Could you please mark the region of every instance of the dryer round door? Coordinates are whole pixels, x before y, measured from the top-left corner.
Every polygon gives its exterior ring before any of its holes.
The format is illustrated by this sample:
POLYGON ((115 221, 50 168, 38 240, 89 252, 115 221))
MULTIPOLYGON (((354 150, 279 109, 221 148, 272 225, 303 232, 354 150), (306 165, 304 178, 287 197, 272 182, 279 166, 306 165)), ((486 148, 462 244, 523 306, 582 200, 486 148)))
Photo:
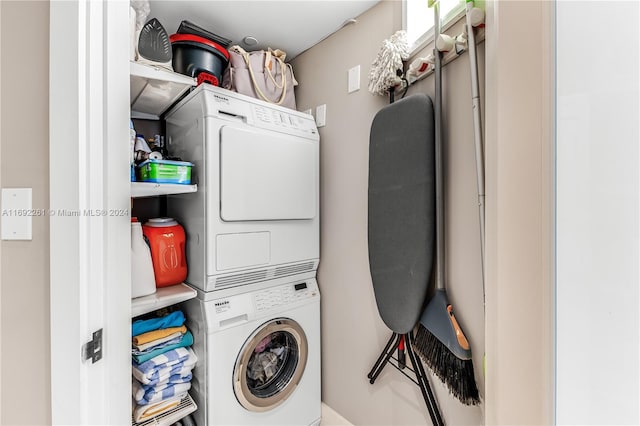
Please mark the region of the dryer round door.
POLYGON ((236 361, 233 377, 234 391, 237 399, 244 408, 251 411, 261 412, 269 410, 284 402, 295 390, 302 377, 306 365, 308 349, 307 338, 301 326, 296 322, 287 318, 276 318, 262 325, 247 339, 240 352, 236 361))

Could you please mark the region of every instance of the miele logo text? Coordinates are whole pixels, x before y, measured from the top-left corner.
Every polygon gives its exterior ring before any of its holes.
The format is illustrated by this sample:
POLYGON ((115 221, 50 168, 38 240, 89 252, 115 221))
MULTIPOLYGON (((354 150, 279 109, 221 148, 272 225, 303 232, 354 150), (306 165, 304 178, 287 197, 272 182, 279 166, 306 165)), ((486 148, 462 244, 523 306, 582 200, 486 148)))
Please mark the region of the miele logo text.
POLYGON ((229 301, 222 301, 220 302, 216 302, 215 305, 217 307, 228 305, 229 305, 229 301))
POLYGON ((223 96, 216 94, 214 94, 214 98, 221 101, 228 102, 229 102, 229 99, 223 96))

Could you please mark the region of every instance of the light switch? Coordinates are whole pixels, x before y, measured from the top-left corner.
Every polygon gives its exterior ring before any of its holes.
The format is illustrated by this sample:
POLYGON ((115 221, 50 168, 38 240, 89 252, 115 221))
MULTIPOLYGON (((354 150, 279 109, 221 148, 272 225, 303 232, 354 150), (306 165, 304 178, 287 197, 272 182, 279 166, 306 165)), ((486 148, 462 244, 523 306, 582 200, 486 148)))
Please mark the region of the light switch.
POLYGON ((322 104, 324 105, 317 106, 316 109, 316 123, 317 127, 322 127, 326 125, 326 104, 322 104))
POLYGON ((348 70, 348 93, 351 93, 360 90, 360 64, 348 70))
POLYGON ((32 188, 3 188, 1 198, 2 207, 1 216, 1 236, 2 240, 32 240, 32 218, 33 214, 32 207, 32 188))

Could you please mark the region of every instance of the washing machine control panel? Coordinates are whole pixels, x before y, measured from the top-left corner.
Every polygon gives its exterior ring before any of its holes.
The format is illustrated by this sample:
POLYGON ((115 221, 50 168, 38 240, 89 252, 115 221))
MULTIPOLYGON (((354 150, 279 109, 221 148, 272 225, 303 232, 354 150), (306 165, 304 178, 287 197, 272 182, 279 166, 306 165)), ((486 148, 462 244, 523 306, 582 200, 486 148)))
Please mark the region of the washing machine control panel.
POLYGON ((255 308, 257 312, 265 311, 285 305, 289 305, 293 303, 314 297, 318 294, 317 287, 313 281, 305 281, 300 283, 288 284, 262 290, 253 294, 255 308))
POLYGON ((203 303, 208 312, 206 316, 207 328, 210 332, 233 327, 256 319, 268 315, 311 302, 311 299, 316 299, 320 297, 316 279, 309 279, 263 289, 211 300, 203 303))

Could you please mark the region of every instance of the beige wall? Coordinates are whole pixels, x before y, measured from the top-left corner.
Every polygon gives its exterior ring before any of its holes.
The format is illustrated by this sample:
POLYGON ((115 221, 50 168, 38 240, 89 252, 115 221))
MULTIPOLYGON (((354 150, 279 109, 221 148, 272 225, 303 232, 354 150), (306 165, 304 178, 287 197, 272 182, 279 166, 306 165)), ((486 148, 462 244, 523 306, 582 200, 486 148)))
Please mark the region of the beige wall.
MULTIPOLYGON (((356 425, 390 425, 431 424, 425 404, 417 386, 389 365, 373 385, 369 384, 367 374, 391 334, 381 320, 376 307, 368 266, 367 223, 368 150, 370 126, 375 113, 389 103, 387 98, 371 94, 367 89, 369 69, 383 41, 401 27, 401 2, 385 1, 359 17, 356 25, 349 25, 296 58, 293 63, 300 85, 297 90, 298 109, 302 110, 327 104, 327 126, 320 129, 321 142, 321 259, 318 277, 322 298, 322 372, 323 401, 356 425), (361 64, 361 90, 347 94, 347 69, 361 64)), ((467 54, 446 66, 443 74, 446 170, 447 250, 448 292, 467 336, 471 340, 478 385, 483 388, 482 357, 484 350, 484 321, 479 243, 469 68, 467 54)), ((482 424, 481 407, 467 407, 452 398, 438 379, 432 379, 432 385, 447 424, 482 424)), ((432 95, 434 83, 432 75, 411 87, 407 95, 420 92, 432 95)), ((480 69, 482 78, 484 48, 480 46, 480 69)))
POLYGON ((486 131, 487 185, 487 300, 486 335, 487 342, 486 415, 487 424, 520 425, 540 425, 553 423, 553 338, 553 213, 553 177, 552 42, 552 2, 536 1, 487 2, 487 31, 486 35, 487 59, 486 131))
MULTIPOLYGON (((0 342, 2 350, 0 361, 0 424, 7 425, 27 424, 32 425, 51 424, 50 398, 49 275, 49 227, 47 218, 33 217, 33 241, 1 241, 0 263, 0 342)), ((0 161, 0 180, 2 187, 33 187, 33 208, 46 208, 49 203, 48 109, 49 27, 49 3, 41 1, 2 1, 0 3, 0 90, 1 94, 0 161)))

